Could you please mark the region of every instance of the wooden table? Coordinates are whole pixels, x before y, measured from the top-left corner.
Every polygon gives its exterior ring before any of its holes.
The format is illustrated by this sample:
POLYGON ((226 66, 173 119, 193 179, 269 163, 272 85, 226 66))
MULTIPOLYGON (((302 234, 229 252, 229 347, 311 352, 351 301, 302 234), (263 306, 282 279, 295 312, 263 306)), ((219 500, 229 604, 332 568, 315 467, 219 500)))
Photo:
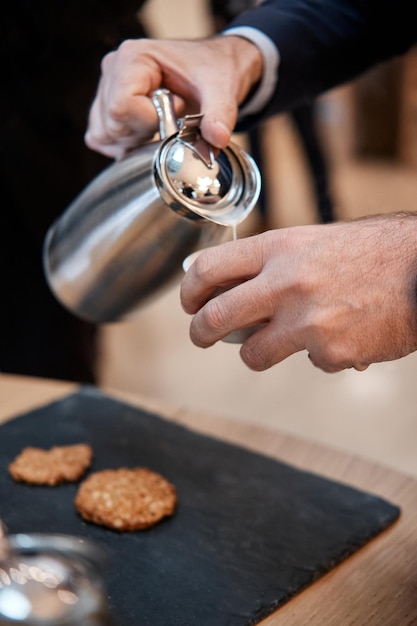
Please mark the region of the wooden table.
MULTIPOLYGON (((106 393, 158 413, 201 432, 211 434, 290 463, 303 469, 310 470, 382 496, 399 505, 403 511, 400 518, 394 525, 358 552, 289 602, 268 618, 262 621, 262 626, 345 626, 410 626, 417 623, 417 480, 359 458, 274 430, 259 427, 228 418, 193 412, 181 407, 166 406, 154 400, 106 389, 106 393)), ((53 400, 58 399, 74 391, 77 386, 68 383, 0 374, 0 422, 53 400)))

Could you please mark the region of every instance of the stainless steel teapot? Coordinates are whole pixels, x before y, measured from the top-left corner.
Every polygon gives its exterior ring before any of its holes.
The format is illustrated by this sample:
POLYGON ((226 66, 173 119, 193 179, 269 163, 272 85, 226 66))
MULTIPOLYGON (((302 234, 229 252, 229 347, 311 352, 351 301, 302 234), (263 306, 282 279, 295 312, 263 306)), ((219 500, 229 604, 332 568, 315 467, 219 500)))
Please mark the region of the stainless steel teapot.
POLYGON ((183 259, 192 252, 221 242, 230 236, 231 227, 243 221, 255 206, 260 192, 260 174, 252 158, 238 146, 232 144, 224 150, 217 151, 203 139, 199 130, 202 114, 186 116, 177 123, 174 115, 171 94, 166 90, 158 90, 152 97, 160 122, 160 140, 146 144, 123 159, 112 164, 93 180, 49 229, 44 244, 44 269, 50 288, 60 302, 79 317, 98 323, 117 321, 132 317, 146 300, 180 275, 183 259))

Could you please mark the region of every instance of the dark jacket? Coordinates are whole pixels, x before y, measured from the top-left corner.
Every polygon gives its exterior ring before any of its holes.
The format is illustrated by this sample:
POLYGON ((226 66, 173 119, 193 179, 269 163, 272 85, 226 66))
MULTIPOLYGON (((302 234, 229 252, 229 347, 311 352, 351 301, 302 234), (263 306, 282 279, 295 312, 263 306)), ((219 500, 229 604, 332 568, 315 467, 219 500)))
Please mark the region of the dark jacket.
POLYGON ((273 97, 260 116, 287 110, 311 99, 325 91, 357 76, 376 64, 404 53, 417 41, 417 28, 414 15, 414 2, 407 0, 267 0, 256 9, 244 12, 232 21, 231 26, 243 25, 258 28, 274 41, 280 52, 279 81, 273 97))
POLYGON ((126 38, 142 36, 143 31, 135 16, 142 2, 134 0, 11 0, 2 6, 0 47, 2 60, 0 109, 1 183, 1 201, 0 256, 2 305, 0 309, 0 371, 88 382, 95 380, 96 330, 67 312, 54 298, 46 284, 42 266, 42 246, 46 230, 91 179, 109 164, 110 160, 88 149, 83 139, 87 123, 88 112, 97 87, 102 57, 126 38))

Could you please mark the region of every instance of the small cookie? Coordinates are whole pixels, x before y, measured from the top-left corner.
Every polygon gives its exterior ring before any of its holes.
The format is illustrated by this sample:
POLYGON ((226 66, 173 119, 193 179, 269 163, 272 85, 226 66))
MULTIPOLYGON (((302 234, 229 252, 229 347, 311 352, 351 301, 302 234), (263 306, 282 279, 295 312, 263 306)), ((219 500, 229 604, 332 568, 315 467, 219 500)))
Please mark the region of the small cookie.
POLYGON ((90 475, 80 486, 75 501, 75 507, 84 519, 120 531, 131 531, 147 529, 158 523, 161 519, 174 513, 177 502, 176 488, 162 476, 146 468, 139 467, 131 469, 125 468, 103 470, 90 475))
POLYGON ((87 444, 76 444, 65 446, 55 446, 48 450, 32 447, 28 447, 23 450, 8 467, 10 473, 14 480, 31 484, 54 486, 64 482, 77 482, 90 466, 92 461, 93 453, 91 446, 87 444))

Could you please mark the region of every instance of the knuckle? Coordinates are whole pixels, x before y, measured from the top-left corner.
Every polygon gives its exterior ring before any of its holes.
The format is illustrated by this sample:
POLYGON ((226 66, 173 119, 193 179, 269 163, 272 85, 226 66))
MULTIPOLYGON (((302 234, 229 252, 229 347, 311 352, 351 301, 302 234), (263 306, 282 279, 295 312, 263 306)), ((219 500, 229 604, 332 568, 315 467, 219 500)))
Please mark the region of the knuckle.
POLYGON ((109 118, 118 124, 122 124, 126 122, 129 116, 128 113, 128 109, 126 105, 126 101, 122 98, 116 98, 109 104, 108 109, 108 114, 109 118))
POLYGON ((91 149, 94 149, 96 146, 96 142, 94 137, 91 131, 87 131, 84 136, 84 141, 87 146, 91 149))
POLYGON ((196 279, 203 284, 210 282, 210 277, 212 273, 212 267, 207 258, 207 256, 203 251, 197 258, 194 263, 194 270, 196 279))
POLYGON ((117 51, 118 56, 124 61, 127 58, 131 58, 134 54, 135 56, 139 50, 140 52, 141 46, 141 40, 129 39, 125 39, 120 45, 117 51))
POLYGON ((257 348, 255 342, 245 342, 242 346, 240 350, 240 356, 242 360, 249 369, 260 372, 265 370, 271 367, 273 363, 268 361, 266 354, 264 354, 259 350, 257 348))
POLYGON ((228 316, 223 303, 222 298, 218 297, 209 301, 206 305, 203 310, 204 321, 211 330, 216 331, 220 331, 228 330, 228 326, 227 322, 228 316))
POLYGON ((101 66, 100 64, 101 70, 102 72, 106 72, 107 70, 112 64, 114 60, 116 53, 117 52, 112 51, 106 54, 105 54, 101 61, 101 66))
POLYGON ((95 132, 89 130, 84 136, 84 140, 87 146, 91 149, 97 149, 97 147, 101 146, 106 143, 106 138, 103 133, 95 132))
POLYGON ((339 345, 334 342, 329 342, 322 346, 321 356, 323 360, 332 366, 337 366, 344 360, 343 358, 342 351, 339 345))
POLYGON ((318 363, 318 367, 327 372, 331 372, 340 371, 349 367, 351 367, 352 360, 351 355, 349 358, 349 352, 344 344, 333 341, 332 342, 328 342, 321 347, 320 353, 317 359, 311 358, 314 364, 318 363))
POLYGON ((321 370, 326 373, 335 373, 341 371, 342 368, 337 367, 332 365, 326 361, 314 354, 310 353, 309 352, 308 356, 313 366, 321 370))
POLYGON ((120 43, 119 47, 115 50, 111 51, 104 55, 101 62, 101 70, 105 72, 114 64, 120 65, 125 63, 135 55, 140 49, 140 40, 135 40, 127 39, 120 43))
POLYGON ((307 340, 305 346, 309 352, 312 363, 317 367, 326 371, 338 371, 350 367, 355 353, 349 332, 344 323, 340 324, 340 315, 337 310, 320 309, 309 315, 307 320, 304 320, 304 335, 307 340))

